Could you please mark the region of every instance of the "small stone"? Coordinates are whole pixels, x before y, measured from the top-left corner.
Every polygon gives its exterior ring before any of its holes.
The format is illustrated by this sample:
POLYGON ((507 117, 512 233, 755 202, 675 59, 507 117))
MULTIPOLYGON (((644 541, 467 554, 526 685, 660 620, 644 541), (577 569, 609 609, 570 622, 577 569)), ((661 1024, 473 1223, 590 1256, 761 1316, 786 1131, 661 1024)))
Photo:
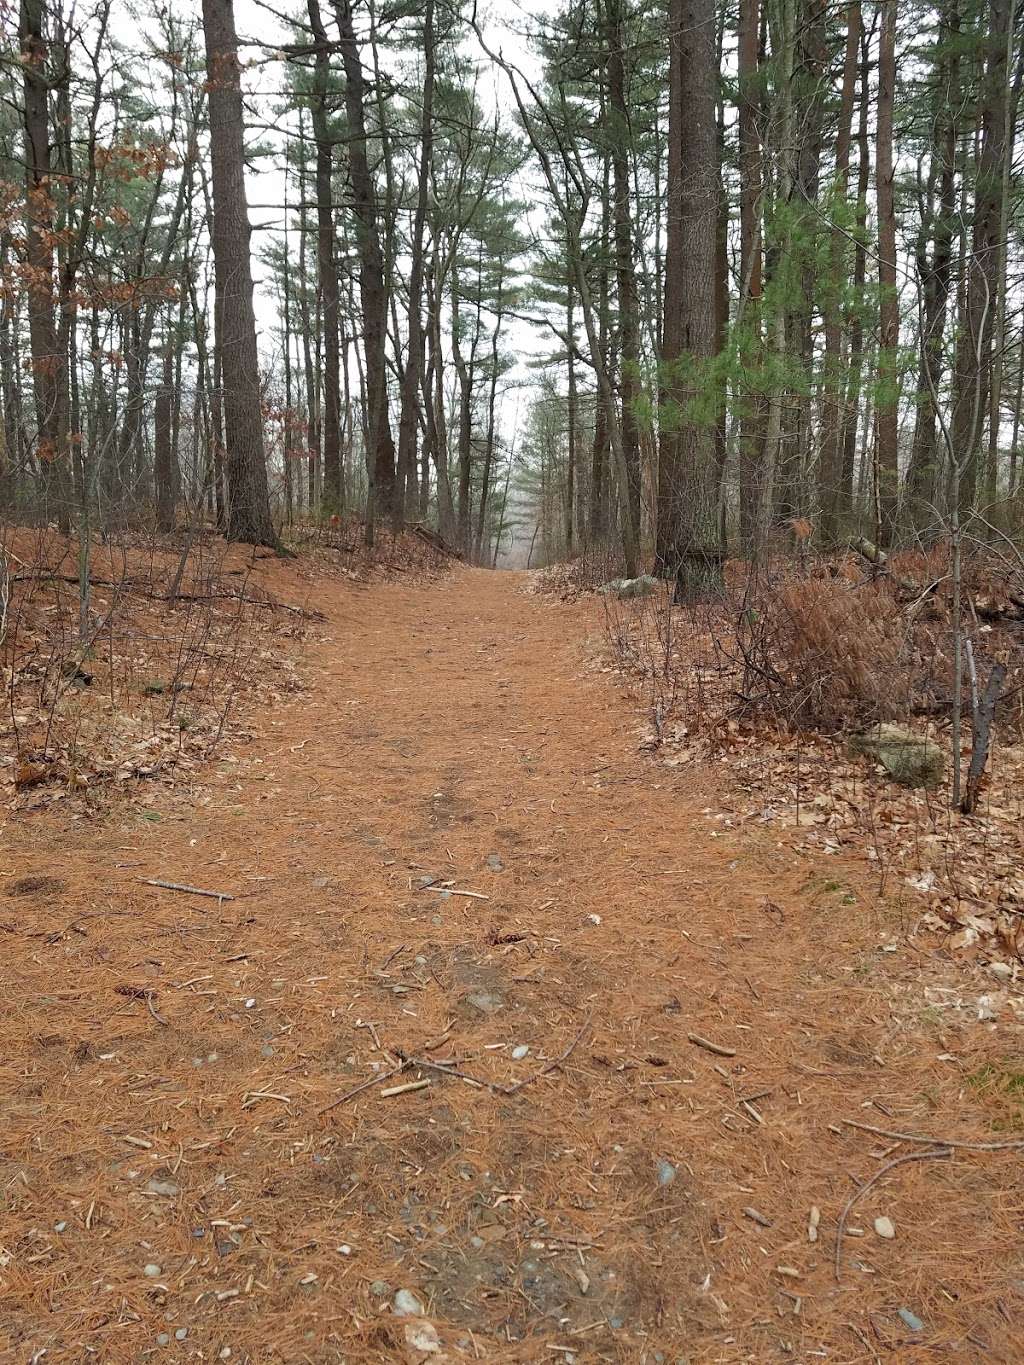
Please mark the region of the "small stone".
POLYGON ((908 1329, 914 1332, 921 1332, 924 1328, 924 1322, 909 1310, 901 1307, 898 1311, 898 1315, 908 1329))
POLYGON ((512 1059, 517 1061, 524 1059, 529 1053, 530 1049, 528 1045, 522 1044, 515 1047, 511 1052, 512 1059))
POLYGON ((180 1327, 174 1332, 175 1339, 179 1341, 184 1341, 188 1335, 188 1329, 185 1327, 180 1327))
POLYGON ((219 1359, 229 1359, 232 1353, 230 1346, 223 1346, 219 1354, 219 1359))
POLYGON ((394 1297, 393 1304, 393 1310, 396 1315, 403 1316, 421 1316, 424 1310, 422 1303, 412 1291, 403 1288, 398 1290, 394 1297))
POLYGON ((351 1256, 353 1252, 352 1246, 348 1244, 342 1244, 337 1249, 338 1253, 344 1256, 351 1256))
POLYGON ((143 1273, 146 1278, 158 1278, 162 1273, 162 1268, 157 1263, 149 1263, 144 1268, 143 1273))
POLYGON ((659 1186, 666 1186, 672 1183, 676 1177, 677 1173, 676 1167, 668 1161, 664 1159, 658 1162, 657 1177, 659 1186))
POLYGON ((145 1187, 147 1192, 167 1197, 174 1197, 178 1195, 180 1191, 179 1185, 172 1180, 163 1180, 153 1176, 147 1183, 145 1187))
POLYGON ((67 1225, 65 1221, 60 1221, 54 1225, 54 1231, 59 1234, 65 1231, 67 1225))
POLYGON ((265 1058, 271 1058, 275 1055, 273 1047, 269 1044, 264 1044, 261 1049, 261 1055, 265 1058))
POLYGON ((890 1240, 895 1238, 896 1231, 893 1223, 888 1217, 882 1216, 875 1219, 873 1224, 875 1232, 880 1238, 890 1240))
POLYGON ((255 998, 249 998, 245 1000, 245 1008, 250 1009, 254 1008, 257 1002, 255 998))
POLYGON ((482 1248, 485 1244, 483 1238, 474 1234, 470 1239, 471 1245, 476 1249, 482 1248))
POLYGON ((470 993, 465 997, 466 1002, 481 1013, 486 1014, 498 1012, 503 1008, 505 1003, 504 998, 499 992, 487 990, 479 990, 470 993))
POLYGON ((989 964, 989 971, 994 975, 1003 980, 1010 980, 1013 975, 1013 968, 1008 964, 1003 962, 995 961, 989 964))
POLYGON ((385 1297, 389 1295, 391 1291, 391 1286, 388 1282, 381 1280, 375 1280, 369 1285, 370 1293, 376 1297, 385 1297))
POLYGON ((407 1324, 404 1332, 406 1343, 416 1351, 426 1353, 435 1353, 440 1351, 441 1347, 440 1339, 436 1330, 428 1321, 407 1324))
POLYGON ((164 1332, 160 1332, 156 1338, 157 1344, 164 1347, 170 1343, 170 1337, 168 1333, 164 1332))
POLYGON ((486 862, 489 869, 495 871, 502 871, 504 868, 504 863, 499 855, 493 853, 488 855, 486 862))

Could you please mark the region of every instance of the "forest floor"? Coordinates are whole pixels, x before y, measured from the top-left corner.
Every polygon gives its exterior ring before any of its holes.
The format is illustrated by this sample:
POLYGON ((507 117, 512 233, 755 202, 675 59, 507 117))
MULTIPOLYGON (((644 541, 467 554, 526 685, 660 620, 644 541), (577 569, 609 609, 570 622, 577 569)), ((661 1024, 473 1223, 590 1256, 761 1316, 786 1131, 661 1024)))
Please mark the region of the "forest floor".
MULTIPOLYGON (((906 938, 900 905, 882 899, 860 858, 816 854, 772 830, 722 825, 713 764, 661 767, 639 746, 643 725, 607 657, 599 608, 531 595, 526 576, 457 569, 438 581, 322 582, 307 600, 325 615, 294 650, 301 690, 265 700, 239 741, 166 785, 135 783, 91 819, 64 802, 21 813, 5 825, 0 910, 4 1012, 0 1061, 0 1359, 14 1361, 624 1361, 1020 1361, 1024 1344, 1021 1151, 948 1149, 949 1140, 1017 1143, 1024 1117, 1024 1050, 1015 1016, 972 1008, 972 977, 906 938), (225 892, 230 901, 149 886, 145 877, 225 892), (937 1139, 906 1145, 846 1121, 937 1139), (836 1252, 843 1207, 876 1175, 851 1212, 836 1252)), ((280 599, 296 601, 295 563, 262 565, 280 599)))

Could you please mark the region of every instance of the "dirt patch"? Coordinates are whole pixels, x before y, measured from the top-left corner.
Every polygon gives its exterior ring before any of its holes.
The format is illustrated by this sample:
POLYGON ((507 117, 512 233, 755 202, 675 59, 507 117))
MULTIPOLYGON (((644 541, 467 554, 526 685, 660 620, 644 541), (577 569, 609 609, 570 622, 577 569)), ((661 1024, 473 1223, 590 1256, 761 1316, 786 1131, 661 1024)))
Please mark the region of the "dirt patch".
POLYGON ((393 1305, 401 1289, 417 1296, 451 1359, 677 1361, 861 1360, 921 1348, 937 1361, 1015 1361, 1023 1318, 1018 1152, 970 1153, 895 1167, 858 1204, 834 1272, 836 1224, 851 1193, 903 1147, 846 1124, 1004 1142, 1024 1130, 1014 1088, 1021 1048, 1007 1004, 981 1005, 939 953, 906 945, 899 906, 880 898, 856 860, 830 854, 825 888, 819 850, 791 845, 767 826, 723 821, 714 766, 668 769, 647 756, 631 701, 580 638, 602 630, 589 606, 527 597, 517 577, 462 570, 429 585, 406 576, 357 588, 340 573, 302 599, 303 563, 266 568, 268 591, 324 612, 313 647, 293 655, 301 688, 254 714, 252 738, 189 776, 85 822, 59 804, 7 825, 8 877, 59 878, 62 892, 13 897, 3 928, 2 1172, 7 1201, 0 1238, 0 1356, 48 1361, 176 1359, 345 1362, 421 1359, 393 1305), (155 888, 151 877, 230 894, 232 901, 155 888), (466 1004, 478 991, 501 1000, 499 1009, 466 1004), (881 1215, 895 1225, 891 1242, 872 1232, 881 1215))

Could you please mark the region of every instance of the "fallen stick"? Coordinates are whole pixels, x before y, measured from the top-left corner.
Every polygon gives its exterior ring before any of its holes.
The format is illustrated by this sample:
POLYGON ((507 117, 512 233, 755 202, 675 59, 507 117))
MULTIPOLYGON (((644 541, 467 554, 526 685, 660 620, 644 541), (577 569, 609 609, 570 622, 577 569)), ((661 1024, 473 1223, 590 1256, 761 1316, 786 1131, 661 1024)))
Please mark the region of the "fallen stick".
POLYGON ((372 1077, 341 1095, 318 1111, 318 1116, 324 1115, 364 1091, 381 1082, 399 1074, 406 1069, 406 1062, 388 1071, 372 1077))
POLYGON ((139 881, 143 884, 172 891, 216 899, 220 901, 231 901, 235 899, 234 895, 224 892, 201 888, 186 884, 180 884, 160 879, 154 879, 140 878, 139 881))
POLYGON ((487 895, 468 890, 442 886, 428 886, 420 889, 440 893, 478 899, 486 901, 491 898, 487 895))
POLYGON ((394 1048, 395 1053, 410 1067, 428 1069, 480 1088, 489 1088, 497 1094, 510 1094, 509 1087, 500 1083, 470 1075, 458 1069, 455 1064, 436 1061, 409 1055, 399 1048, 394 1048))
POLYGON ((939 1147, 979 1151, 1024 1150, 1024 1140, 1014 1140, 988 1143, 905 1133, 874 1126, 858 1121, 847 1119, 841 1119, 842 1124, 877 1135, 903 1141, 939 1147))
POLYGON ((589 1012, 579 1030, 562 1054, 535 1073, 510 1087, 506 1087, 503 1093, 510 1096, 564 1064, 568 1059, 576 1047, 590 1023, 591 1016, 589 1012))
POLYGON ((728 1058, 736 1057, 736 1050, 714 1042, 700 1035, 693 1033, 688 1033, 687 1037, 689 1042, 710 1052, 715 1055, 728 1058))
POLYGON ((392 1097, 407 1093, 421 1090, 430 1086, 431 1083, 429 1079, 422 1079, 417 1081, 405 1083, 400 1085, 387 1088, 381 1091, 381 1097, 392 1097))
POLYGON ((145 993, 145 1000, 149 1012, 156 1022, 164 1026, 169 1026, 167 1019, 162 1016, 157 1010, 153 1002, 153 994, 150 990, 145 993))
POLYGON ((841 1280, 841 1256, 842 1242, 848 1216, 854 1207, 882 1177, 895 1168, 905 1163, 930 1159, 949 1159, 952 1155, 952 1148, 948 1146, 941 1146, 923 1151, 905 1154, 887 1162, 863 1185, 859 1187, 849 1199, 841 1215, 837 1229, 835 1251, 834 1272, 837 1283, 841 1280))

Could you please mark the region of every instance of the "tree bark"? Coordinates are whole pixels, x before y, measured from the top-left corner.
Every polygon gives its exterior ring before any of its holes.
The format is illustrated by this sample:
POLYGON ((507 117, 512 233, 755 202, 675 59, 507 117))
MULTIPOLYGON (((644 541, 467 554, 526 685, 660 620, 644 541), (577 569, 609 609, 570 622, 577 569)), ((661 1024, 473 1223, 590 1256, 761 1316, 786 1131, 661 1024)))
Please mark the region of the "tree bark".
POLYGON ((35 455, 47 501, 49 515, 55 515, 65 530, 69 524, 65 402, 67 357, 59 342, 55 312, 56 304, 53 243, 54 211, 48 107, 48 47, 44 33, 44 0, 21 0, 19 35, 23 77, 26 193, 25 246, 30 357, 36 421, 35 455))
POLYGON ((878 236, 879 320, 878 384, 875 419, 875 454, 876 540, 885 546, 891 542, 894 530, 898 483, 898 387, 899 299, 897 286, 896 235, 893 152, 893 125, 896 71, 896 0, 882 0, 879 55, 876 144, 876 177, 878 236))
POLYGON ((250 233, 244 176, 244 131, 240 71, 232 0, 202 0, 206 47, 213 211, 212 238, 225 429, 228 508, 227 539, 276 547, 277 539, 270 512, 257 351, 250 253, 250 233))
POLYGON ((370 490, 368 501, 368 528, 371 535, 376 514, 391 515, 396 483, 395 452, 389 420, 386 364, 387 310, 388 306, 376 191, 369 163, 365 105, 366 89, 350 0, 334 0, 345 76, 345 106, 349 129, 348 156, 360 267, 360 298, 363 323, 370 490))
MULTIPOLYGON (((408 343, 406 361, 402 377, 399 428, 397 480, 399 491, 415 485, 417 435, 420 412, 420 394, 424 347, 422 308, 423 301, 424 243, 432 154, 435 65, 434 0, 425 0, 423 23, 424 78, 420 130, 420 150, 416 204, 412 228, 408 307, 408 343)), ((409 501, 408 494, 404 492, 395 501, 392 513, 395 530, 401 525, 409 501)))
POLYGON ((671 408, 661 434, 658 504, 658 562, 660 570, 675 577, 677 598, 687 602, 721 589, 722 561, 717 522, 715 442, 712 421, 692 410, 714 353, 716 326, 714 289, 718 198, 716 107, 717 86, 715 0, 669 0, 670 71, 668 193, 663 364, 668 373, 666 389, 671 408))
POLYGON ((329 62, 326 33, 318 0, 307 0, 310 25, 317 48, 314 69, 314 96, 311 102, 311 114, 316 153, 317 260, 323 340, 323 485, 325 509, 329 512, 339 511, 345 505, 341 461, 339 288, 332 184, 333 148, 327 113, 329 62))

